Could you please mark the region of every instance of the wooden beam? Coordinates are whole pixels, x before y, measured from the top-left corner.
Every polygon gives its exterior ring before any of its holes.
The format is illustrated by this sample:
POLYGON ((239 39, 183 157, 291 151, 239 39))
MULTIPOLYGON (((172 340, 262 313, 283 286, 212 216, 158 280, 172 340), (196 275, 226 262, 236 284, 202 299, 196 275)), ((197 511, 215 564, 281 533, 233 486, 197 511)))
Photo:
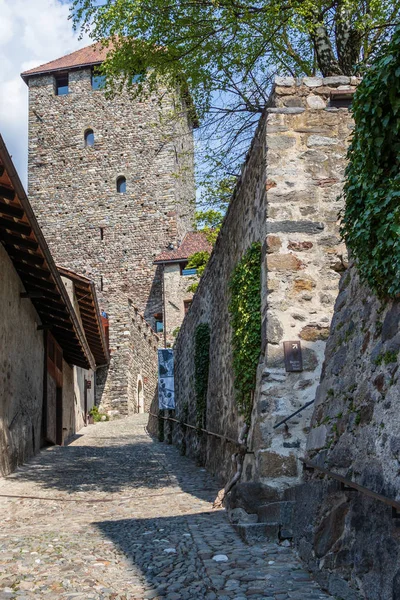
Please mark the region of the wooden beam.
POLYGON ((55 291, 57 286, 51 282, 45 281, 39 278, 37 278, 26 273, 22 273, 21 278, 28 284, 28 288, 32 286, 36 288, 45 290, 54 294, 56 298, 60 297, 59 293, 55 291))
POLYGON ((12 188, 8 187, 4 185, 0 185, 0 197, 1 197, 8 200, 13 200, 15 197, 15 190, 12 188))
POLYGON ((20 207, 2 202, 0 202, 0 213, 21 219, 24 215, 24 211, 20 207))
POLYGON ((37 250, 39 246, 35 240, 31 239, 24 238, 17 235, 9 234, 2 230, 0 230, 0 240, 10 245, 16 245, 28 248, 33 250, 37 250))
POLYGON ((46 278, 47 281, 51 276, 50 270, 40 268, 40 267, 27 264, 18 260, 14 260, 14 265, 17 270, 21 270, 29 275, 36 276, 40 278, 46 278))
POLYGON ((40 266, 44 263, 44 259, 41 255, 37 254, 30 254, 29 252, 25 252, 17 249, 12 246, 7 246, 7 250, 10 256, 14 257, 15 259, 25 261, 25 262, 36 266, 40 266))
POLYGON ((0 218, 0 228, 13 231, 13 232, 17 232, 28 236, 32 233, 32 228, 28 224, 17 222, 13 220, 1 217, 0 218))

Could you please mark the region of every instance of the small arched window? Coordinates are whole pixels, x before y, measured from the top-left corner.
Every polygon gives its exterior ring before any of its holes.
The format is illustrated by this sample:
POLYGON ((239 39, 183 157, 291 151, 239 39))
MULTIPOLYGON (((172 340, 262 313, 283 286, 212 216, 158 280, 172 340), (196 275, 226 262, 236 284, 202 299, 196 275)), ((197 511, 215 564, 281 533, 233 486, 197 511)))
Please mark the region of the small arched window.
POLYGON ((126 193, 126 178, 122 176, 117 178, 117 192, 120 193, 126 193))
POLYGON ((92 129, 88 129, 87 131, 86 129, 84 136, 85 144, 86 148, 88 146, 93 146, 94 144, 94 133, 92 129))

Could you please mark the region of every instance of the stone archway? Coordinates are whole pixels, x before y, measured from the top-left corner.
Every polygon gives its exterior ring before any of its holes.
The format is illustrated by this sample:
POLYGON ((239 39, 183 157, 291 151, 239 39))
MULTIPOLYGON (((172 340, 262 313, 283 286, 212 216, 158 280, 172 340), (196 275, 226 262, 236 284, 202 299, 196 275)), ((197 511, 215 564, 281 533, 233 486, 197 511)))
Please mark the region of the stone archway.
POLYGON ((143 413, 145 412, 144 403, 144 394, 143 383, 141 377, 139 376, 137 383, 137 412, 139 413, 143 413))

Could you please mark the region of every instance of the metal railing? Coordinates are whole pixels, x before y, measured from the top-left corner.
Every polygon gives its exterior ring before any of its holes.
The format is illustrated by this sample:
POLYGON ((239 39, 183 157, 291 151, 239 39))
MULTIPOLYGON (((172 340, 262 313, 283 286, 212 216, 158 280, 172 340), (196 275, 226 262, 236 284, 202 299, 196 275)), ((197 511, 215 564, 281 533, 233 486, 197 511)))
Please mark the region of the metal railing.
POLYGON ((183 422, 179 420, 172 417, 167 417, 150 412, 150 416, 156 417, 156 418, 174 422, 179 424, 190 429, 196 430, 211 436, 216 437, 224 441, 226 441, 239 447, 243 447, 245 445, 238 442, 238 441, 223 435, 208 431, 208 430, 191 425, 183 422))
POLYGON ((392 508, 392 518, 400 518, 400 502, 387 497, 358 484, 336 473, 330 471, 303 458, 299 458, 305 470, 316 470, 321 472, 331 478, 340 482, 343 490, 354 490, 374 499, 384 503, 392 508))
POLYGON ((275 429, 284 424, 295 416, 300 413, 314 403, 314 400, 312 400, 304 405, 293 413, 278 423, 279 424, 274 425, 273 429, 275 429))

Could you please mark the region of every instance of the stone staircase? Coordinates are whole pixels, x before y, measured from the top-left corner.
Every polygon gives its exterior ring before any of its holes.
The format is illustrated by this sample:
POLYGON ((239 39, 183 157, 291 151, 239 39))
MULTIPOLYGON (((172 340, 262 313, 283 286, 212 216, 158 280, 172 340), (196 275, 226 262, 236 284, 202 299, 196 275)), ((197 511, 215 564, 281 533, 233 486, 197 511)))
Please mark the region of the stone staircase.
POLYGON ((258 507, 257 514, 247 514, 243 509, 235 509, 230 512, 230 518, 234 527, 244 541, 249 544, 257 543, 263 541, 281 542, 285 540, 290 540, 293 536, 292 525, 292 521, 295 502, 282 500, 267 503, 258 507))

